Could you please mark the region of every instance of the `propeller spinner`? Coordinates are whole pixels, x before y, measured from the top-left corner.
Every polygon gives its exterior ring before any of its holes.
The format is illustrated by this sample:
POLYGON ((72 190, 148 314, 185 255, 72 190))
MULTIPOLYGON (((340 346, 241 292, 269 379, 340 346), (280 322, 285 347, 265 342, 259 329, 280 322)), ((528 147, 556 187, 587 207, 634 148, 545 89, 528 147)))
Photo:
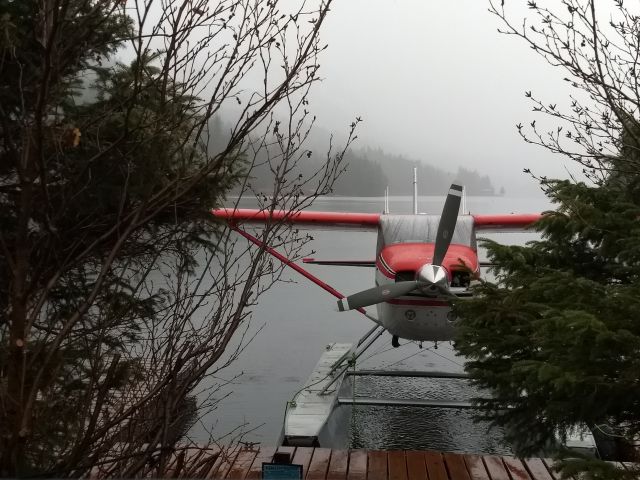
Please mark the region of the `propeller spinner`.
POLYGON ((447 253, 457 221, 462 195, 462 187, 453 183, 449 190, 438 226, 432 263, 423 265, 416 274, 416 280, 398 282, 391 284, 381 285, 343 298, 338 301, 339 312, 372 305, 405 295, 415 290, 420 289, 426 294, 434 295, 440 293, 445 294, 449 293, 449 285, 446 270, 441 265, 447 253))

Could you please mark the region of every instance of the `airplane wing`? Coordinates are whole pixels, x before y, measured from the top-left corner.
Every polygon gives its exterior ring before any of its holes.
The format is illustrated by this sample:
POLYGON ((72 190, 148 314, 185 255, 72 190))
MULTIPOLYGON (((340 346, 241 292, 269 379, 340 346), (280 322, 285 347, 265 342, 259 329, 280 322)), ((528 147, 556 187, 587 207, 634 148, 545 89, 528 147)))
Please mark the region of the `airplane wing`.
POLYGON ((537 221, 542 217, 542 213, 536 213, 534 214, 507 214, 473 215, 475 229, 485 231, 516 232, 525 230, 529 226, 537 221))
MULTIPOLYGON (((302 211, 294 212, 283 210, 275 210, 271 213, 267 210, 220 208, 211 210, 214 217, 237 223, 265 223, 269 221, 283 221, 291 223, 309 225, 322 225, 338 227, 357 227, 374 230, 378 225, 382 214, 376 213, 332 212, 314 211, 302 211)), ((479 230, 500 231, 521 231, 541 218, 542 214, 535 213, 533 214, 479 214, 473 215, 475 228, 479 230)))
POLYGON ((356 227, 361 229, 374 230, 377 228, 381 214, 377 213, 326 212, 316 211, 300 211, 294 212, 283 210, 276 210, 272 212, 267 210, 219 208, 211 210, 212 215, 217 218, 224 219, 236 223, 266 223, 270 221, 280 221, 311 226, 352 227, 356 227))

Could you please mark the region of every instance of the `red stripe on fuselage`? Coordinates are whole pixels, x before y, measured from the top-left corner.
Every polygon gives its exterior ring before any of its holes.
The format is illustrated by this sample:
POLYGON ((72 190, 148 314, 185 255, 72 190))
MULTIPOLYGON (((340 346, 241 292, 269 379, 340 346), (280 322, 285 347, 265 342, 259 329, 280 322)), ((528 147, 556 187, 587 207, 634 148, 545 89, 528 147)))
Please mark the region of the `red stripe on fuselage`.
POLYGON ((386 277, 391 279, 395 279, 395 272, 391 271, 387 266, 383 259, 380 256, 376 261, 376 268, 386 277))
MULTIPOLYGON (((408 271, 417 272, 424 264, 429 264, 433 261, 433 257, 435 245, 432 243, 401 243, 384 247, 380 253, 377 263, 378 268, 386 277, 393 278, 385 272, 395 272, 408 271)), ((479 272, 479 264, 476 251, 466 245, 456 244, 451 244, 443 261, 442 265, 446 270, 449 275, 452 271, 466 268, 473 272, 479 272)))

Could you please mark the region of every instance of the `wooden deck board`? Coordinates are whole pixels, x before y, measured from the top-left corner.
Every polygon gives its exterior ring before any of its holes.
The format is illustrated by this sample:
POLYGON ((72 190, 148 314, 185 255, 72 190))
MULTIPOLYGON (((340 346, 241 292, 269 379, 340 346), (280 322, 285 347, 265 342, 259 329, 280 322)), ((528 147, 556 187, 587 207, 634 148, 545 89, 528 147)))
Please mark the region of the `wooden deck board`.
POLYGON ((389 480, 408 480, 407 464, 407 460, 404 451, 389 451, 387 454, 388 472, 388 476, 389 480))
POLYGON ((510 480, 510 477, 503 462, 502 461, 501 457, 495 456, 484 456, 483 459, 487 469, 489 475, 492 480, 510 480))
POLYGON ((218 449, 214 452, 214 449, 203 449, 202 454, 198 455, 193 462, 190 463, 188 469, 185 469, 184 478, 194 478, 192 477, 204 478, 211 469, 219 463, 219 455, 222 455, 222 450, 218 449))
POLYGON ((537 458, 532 458, 524 460, 524 462, 532 477, 537 480, 554 480, 554 478, 549 471, 547 467, 541 459, 537 458))
POLYGON ((347 474, 349 465, 349 452, 346 450, 334 450, 331 452, 331 456, 327 475, 327 479, 336 480, 343 480, 347 478, 347 474))
POLYGON ((425 459, 429 480, 448 480, 448 476, 444 461, 441 453, 432 451, 424 452, 425 459))
POLYGON ((542 459, 541 459, 547 468, 551 475, 553 479, 558 480, 562 479, 561 478, 561 474, 554 469, 555 462, 553 459, 549 458, 544 458, 542 459))
POLYGON ((444 453, 443 456, 449 475, 449 478, 453 480, 470 480, 470 479, 464 459, 463 455, 452 453, 444 453))
POLYGON ((238 453, 238 449, 230 449, 228 450, 222 450, 213 462, 206 463, 200 471, 199 477, 203 478, 224 478, 231 467, 238 453))
POLYGON ((472 480, 491 480, 488 473, 481 456, 477 455, 465 455, 464 457, 468 472, 472 480))
POLYGON ((296 447, 290 446, 281 446, 277 447, 277 452, 286 453, 290 454, 293 458, 293 456, 295 453, 296 447))
POLYGON ((258 453, 254 459, 248 471, 246 478, 248 480, 257 480, 261 478, 262 474, 262 463, 268 463, 272 461, 273 455, 276 451, 276 448, 272 447, 261 447, 258 453))
POLYGON ((366 450, 354 450, 350 452, 349 460, 348 475, 349 480, 366 480, 367 476, 368 459, 366 450))
POLYGON ((388 470, 387 463, 387 451, 382 451, 374 450, 368 452, 368 459, 367 480, 387 480, 388 476, 387 474, 388 470))
POLYGON ((214 456, 218 451, 218 449, 203 447, 191 447, 191 448, 186 449, 182 467, 177 473, 180 478, 189 478, 197 476, 201 463, 204 459, 208 459, 214 456))
POLYGON ((307 475, 309 464, 313 454, 314 448, 306 447, 297 447, 295 453, 293 457, 292 463, 302 465, 303 471, 303 479, 307 475))
POLYGON ((417 451, 406 451, 406 459, 408 476, 408 480, 425 480, 427 477, 427 472, 425 460, 423 452, 417 451))
POLYGON ((309 480, 324 480, 326 479, 331 456, 331 449, 325 448, 316 448, 313 453, 306 477, 309 480))
POLYGON ((525 466, 520 460, 513 457, 503 457, 502 459, 510 475, 513 480, 531 480, 531 478, 527 471, 525 466))
POLYGON ((225 478, 231 480, 244 480, 258 452, 255 448, 250 450, 243 450, 239 452, 225 478))

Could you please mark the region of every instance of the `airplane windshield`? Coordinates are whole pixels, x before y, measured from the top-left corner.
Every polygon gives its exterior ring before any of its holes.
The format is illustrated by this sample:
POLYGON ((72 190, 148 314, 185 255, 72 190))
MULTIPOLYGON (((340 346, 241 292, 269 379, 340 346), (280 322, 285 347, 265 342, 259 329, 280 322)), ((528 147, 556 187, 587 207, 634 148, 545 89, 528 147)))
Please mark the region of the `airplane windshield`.
MULTIPOLYGON (((378 252, 386 245, 401 243, 418 242, 435 242, 438 226, 440 219, 440 215, 383 215, 380 219, 380 234, 378 237, 378 252)), ((458 217, 451 243, 465 245, 470 247, 475 250, 477 246, 472 216, 466 215, 458 217)))

